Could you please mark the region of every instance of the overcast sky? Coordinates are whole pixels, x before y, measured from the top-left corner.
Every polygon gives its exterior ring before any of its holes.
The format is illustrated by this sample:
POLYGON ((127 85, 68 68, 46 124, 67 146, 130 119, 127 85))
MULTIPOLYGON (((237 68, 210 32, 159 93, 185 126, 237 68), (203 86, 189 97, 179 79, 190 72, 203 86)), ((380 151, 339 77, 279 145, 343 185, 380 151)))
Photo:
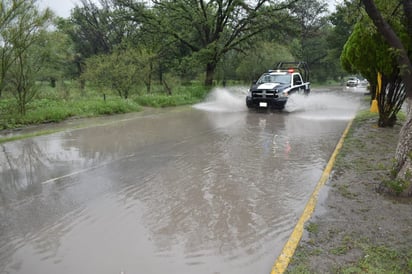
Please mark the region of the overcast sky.
POLYGON ((38 1, 40 8, 45 9, 47 6, 51 8, 56 14, 57 15, 61 17, 69 17, 71 9, 75 7, 75 5, 80 3, 80 0, 40 0, 38 1))
MULTIPOLYGON (((75 7, 75 5, 80 3, 80 0, 39 0, 39 6, 42 8, 50 7, 58 16, 65 17, 69 17, 71 9, 75 7)), ((327 0, 328 3, 333 6, 338 2, 338 3, 342 1, 340 0, 327 0)), ((97 0, 95 1, 98 2, 97 0)))

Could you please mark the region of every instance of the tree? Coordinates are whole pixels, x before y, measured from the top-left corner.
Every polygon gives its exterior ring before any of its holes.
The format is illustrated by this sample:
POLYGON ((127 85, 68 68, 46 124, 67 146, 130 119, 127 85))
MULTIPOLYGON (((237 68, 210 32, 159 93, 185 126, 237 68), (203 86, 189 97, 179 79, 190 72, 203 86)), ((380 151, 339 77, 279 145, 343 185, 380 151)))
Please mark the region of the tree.
POLYGON ((91 57, 86 61, 86 70, 82 77, 98 85, 102 89, 111 89, 116 90, 120 97, 127 99, 129 96, 131 90, 139 84, 144 83, 150 90, 150 77, 151 73, 150 60, 151 56, 144 50, 140 50, 132 48, 126 49, 118 49, 110 54, 102 54, 91 57))
POLYGON ((107 54, 112 52, 117 45, 121 44, 124 32, 118 29, 124 25, 114 16, 114 13, 107 1, 100 1, 102 7, 100 7, 91 0, 81 0, 82 6, 77 6, 72 10, 71 17, 68 19, 70 23, 65 30, 72 39, 75 45, 75 50, 85 58, 86 58, 99 54, 107 54))
POLYGON ((256 80, 261 74, 269 69, 275 69, 275 66, 278 62, 288 60, 295 60, 287 47, 271 42, 260 41, 255 47, 250 49, 243 54, 239 56, 237 71, 237 73, 242 80, 249 81, 256 80))
POLYGON ((403 8, 403 13, 406 29, 408 36, 406 40, 408 42, 402 42, 401 38, 384 18, 373 0, 361 0, 367 13, 380 33, 395 52, 398 66, 400 70, 400 75, 405 87, 406 94, 408 101, 408 111, 407 118, 401 130, 395 156, 396 163, 394 169, 398 181, 405 195, 412 195, 412 66, 411 57, 408 53, 408 50, 411 50, 412 24, 412 0, 402 0, 400 4, 403 8))
POLYGON ((313 53, 318 48, 321 41, 323 27, 327 24, 327 17, 325 16, 327 12, 327 4, 325 1, 313 0, 308 1, 300 1, 294 5, 291 10, 297 22, 298 28, 298 38, 297 36, 298 45, 295 49, 294 55, 301 60, 305 61, 310 65, 319 61, 326 56, 326 51, 313 53))
POLYGON ((10 42, 9 34, 8 29, 13 21, 22 13, 23 13, 27 5, 26 1, 22 0, 17 0, 13 1, 0 1, 0 44, 1 42, 0 51, 0 89, 0 98, 6 84, 5 79, 10 67, 15 61, 16 56, 13 53, 13 47, 10 42))
POLYGON ((35 84, 38 75, 37 73, 41 70, 44 59, 45 49, 39 45, 44 38, 44 34, 52 17, 51 11, 47 9, 41 13, 37 8, 35 0, 25 1, 17 10, 13 20, 8 23, 6 28, 2 30, 2 37, 4 46, 8 51, 7 62, 9 62, 7 70, 3 72, 4 76, 3 83, 4 87, 10 91, 16 99, 18 104, 20 113, 25 114, 27 104, 33 97, 37 90, 35 84))
POLYGON ((328 6, 325 0, 312 0, 308 1, 300 1, 295 4, 291 10, 296 26, 296 34, 290 45, 293 55, 299 60, 307 62, 312 72, 311 74, 319 81, 325 81, 330 73, 330 65, 325 59, 328 55, 328 44, 326 39, 332 28, 328 20, 328 6))
MULTIPOLYGON (((77 6, 72 10, 71 17, 66 20, 60 20, 59 25, 60 29, 66 33, 71 39, 73 43, 75 56, 72 61, 76 64, 77 70, 76 76, 80 76, 85 71, 85 60, 90 57, 101 54, 110 54, 118 47, 134 32, 132 25, 125 21, 119 16, 111 2, 106 0, 100 0, 99 5, 90 0, 81 0, 81 6, 77 6)), ((81 88, 84 88, 85 83, 81 79, 81 88)))
MULTIPOLYGON (((146 13, 142 15, 145 19, 145 24, 151 27, 153 31, 163 35, 168 42, 192 55, 205 66, 205 85, 212 86, 215 71, 219 62, 226 53, 235 49, 239 49, 241 44, 270 26, 289 16, 284 12, 295 0, 281 1, 272 2, 268 0, 260 0, 252 2, 221 0, 209 1, 201 0, 189 1, 185 0, 169 1, 153 0, 153 7, 146 13)), ((142 5, 135 1, 125 0, 119 0, 123 5, 131 8, 142 5)), ((142 10, 138 8, 134 10, 142 10)))
POLYGON ((372 99, 375 99, 375 92, 377 84, 377 74, 381 75, 381 91, 378 96, 379 116, 378 125, 381 127, 394 126, 397 119, 397 115, 405 99, 404 85, 399 82, 399 71, 394 54, 392 54, 389 46, 378 32, 369 18, 364 16, 357 22, 351 35, 347 41, 342 52, 341 59, 343 67, 348 71, 352 73, 360 73, 367 78, 371 86, 372 95, 372 99))
POLYGON ((325 59, 327 68, 329 72, 331 72, 335 79, 336 80, 342 80, 344 71, 340 63, 340 57, 346 42, 352 33, 357 20, 356 14, 359 14, 358 8, 354 2, 345 0, 343 4, 337 5, 335 11, 329 16, 329 20, 332 25, 332 29, 328 34, 326 38, 328 46, 328 55, 325 59))
POLYGON ((68 36, 64 33, 60 31, 47 31, 44 36, 44 38, 41 42, 41 46, 44 50, 45 54, 42 63, 42 67, 39 75, 41 80, 50 82, 51 87, 55 87, 58 80, 62 81, 66 78, 67 79, 73 78, 71 76, 73 69, 73 64, 72 62, 74 54, 73 50, 73 46, 68 36))

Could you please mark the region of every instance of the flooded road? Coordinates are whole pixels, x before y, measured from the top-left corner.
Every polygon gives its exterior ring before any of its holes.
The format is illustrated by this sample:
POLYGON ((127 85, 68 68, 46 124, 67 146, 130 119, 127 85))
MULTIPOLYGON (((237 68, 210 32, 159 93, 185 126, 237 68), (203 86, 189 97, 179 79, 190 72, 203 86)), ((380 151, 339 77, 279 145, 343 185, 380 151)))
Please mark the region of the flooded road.
POLYGON ((8 143, 0 144, 0 273, 44 274, 49 273, 69 274, 76 273, 212 273, 269 273, 275 260, 291 232, 348 122, 357 109, 361 96, 341 93, 313 93, 307 98, 293 98, 286 111, 279 113, 247 111, 244 105, 244 96, 237 90, 217 90, 207 102, 191 107, 181 107, 150 114, 136 114, 115 122, 8 143))

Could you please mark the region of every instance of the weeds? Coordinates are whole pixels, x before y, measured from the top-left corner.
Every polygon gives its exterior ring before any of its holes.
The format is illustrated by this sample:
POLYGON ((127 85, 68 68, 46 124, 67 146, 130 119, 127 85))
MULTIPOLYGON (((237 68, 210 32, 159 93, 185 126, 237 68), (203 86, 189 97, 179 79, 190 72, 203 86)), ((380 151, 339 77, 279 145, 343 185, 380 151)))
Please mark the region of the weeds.
POLYGON ((11 98, 2 98, 0 101, 0 130, 16 128, 28 125, 52 122, 59 122, 74 116, 79 117, 91 117, 95 116, 116 114, 141 111, 141 106, 161 107, 174 106, 197 103, 203 100, 208 91, 205 87, 198 85, 184 86, 176 87, 172 95, 168 95, 159 92, 150 94, 140 95, 137 92, 128 99, 122 99, 116 94, 107 90, 103 91, 98 91, 90 88, 84 91, 78 90, 74 84, 65 84, 64 89, 54 89, 48 86, 40 85, 41 90, 33 101, 27 105, 27 111, 25 115, 21 115, 15 110, 17 109, 15 99, 11 98))
POLYGON ((177 106, 182 105, 198 103, 204 99, 208 91, 205 87, 201 86, 182 86, 173 93, 172 95, 168 95, 164 93, 152 93, 138 96, 133 99, 141 106, 160 107, 177 106))
POLYGON ((411 273, 412 269, 411 264, 412 256, 412 252, 407 253, 403 253, 384 246, 371 246, 363 243, 363 251, 365 255, 353 266, 341 271, 344 273, 407 273, 411 273))
MULTIPOLYGON (((390 179, 384 180, 382 181, 382 185, 388 189, 390 191, 396 194, 396 195, 400 195, 401 194, 410 187, 412 179, 412 171, 408 169, 403 176, 404 177, 399 177, 398 175, 398 171, 393 167, 390 171, 390 179)), ((393 164, 395 161, 393 158, 393 164)), ((394 164, 392 165, 395 166, 394 164)))
POLYGON ((383 181, 383 185, 393 192, 397 195, 398 195, 402 194, 405 190, 409 188, 411 183, 410 182, 411 175, 410 172, 406 174, 405 175, 405 179, 400 179, 400 178, 388 180, 383 181))
MULTIPOLYGON (((376 245, 370 245, 366 239, 360 242, 354 242, 351 237, 347 236, 343 240, 341 245, 330 250, 329 253, 337 256, 345 256, 349 250, 355 248, 360 250, 363 255, 351 263, 344 266, 337 266, 332 273, 404 273, 412 273, 412 252, 410 251, 395 250, 386 246, 376 245)), ((297 252, 293 258, 292 263, 293 267, 289 268, 285 273, 317 273, 316 269, 312 269, 308 263, 309 256, 322 256, 322 252, 311 252, 307 247, 303 247, 297 251, 297 252)))
POLYGON ((338 187, 337 188, 339 193, 344 197, 348 199, 354 199, 357 195, 353 193, 349 190, 349 186, 347 185, 338 185, 338 187))
POLYGON ((317 234, 319 231, 319 229, 318 224, 312 222, 310 223, 306 226, 306 230, 311 233, 317 234))

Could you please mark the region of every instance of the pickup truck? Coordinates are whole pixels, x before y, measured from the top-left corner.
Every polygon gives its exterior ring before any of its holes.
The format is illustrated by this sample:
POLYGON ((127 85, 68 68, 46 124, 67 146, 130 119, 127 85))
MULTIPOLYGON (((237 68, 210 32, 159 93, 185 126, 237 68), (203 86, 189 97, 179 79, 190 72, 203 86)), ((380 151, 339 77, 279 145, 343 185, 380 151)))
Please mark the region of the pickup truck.
POLYGON ((304 94, 307 95, 310 93, 309 70, 307 64, 304 62, 281 62, 277 64, 276 69, 270 70, 259 77, 258 81, 254 81, 250 88, 246 97, 246 104, 248 108, 252 108, 259 109, 257 108, 277 109, 282 110, 285 106, 289 96, 294 93, 304 94))

